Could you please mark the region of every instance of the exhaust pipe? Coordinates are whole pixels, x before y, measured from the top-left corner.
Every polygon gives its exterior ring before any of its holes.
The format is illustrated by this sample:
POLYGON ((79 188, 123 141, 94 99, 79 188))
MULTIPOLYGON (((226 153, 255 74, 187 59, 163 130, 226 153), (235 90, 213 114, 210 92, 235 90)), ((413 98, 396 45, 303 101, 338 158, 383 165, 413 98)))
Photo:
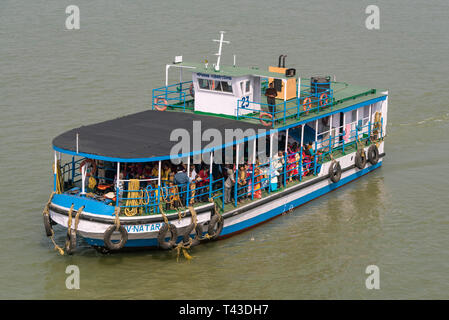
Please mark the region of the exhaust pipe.
POLYGON ((285 55, 280 55, 279 58, 278 63, 278 67, 281 67, 281 61, 284 56, 285 55))
POLYGON ((281 56, 283 57, 283 63, 282 67, 285 68, 285 58, 288 56, 286 55, 281 56))

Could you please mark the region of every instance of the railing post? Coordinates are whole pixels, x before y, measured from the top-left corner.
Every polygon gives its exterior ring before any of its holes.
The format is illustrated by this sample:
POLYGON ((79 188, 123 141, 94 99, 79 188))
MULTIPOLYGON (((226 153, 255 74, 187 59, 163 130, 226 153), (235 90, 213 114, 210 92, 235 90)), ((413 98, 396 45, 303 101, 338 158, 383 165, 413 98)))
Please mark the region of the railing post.
POLYGON ((285 125, 286 121, 286 100, 284 100, 284 117, 283 122, 285 125))
POLYGON ((380 138, 383 138, 383 118, 381 118, 381 133, 380 138))
POLYGON ((240 100, 237 100, 237 113, 236 117, 237 115, 237 120, 239 120, 239 106, 240 102, 239 104, 240 100))
POLYGON ((211 150, 210 157, 210 167, 209 172, 209 199, 213 198, 212 197, 212 189, 213 183, 212 185, 213 179, 212 173, 213 157, 213 153, 211 150))
POLYGON ((317 142, 315 139, 315 145, 314 160, 314 175, 316 175, 317 160, 318 158, 317 142))
POLYGON ((120 162, 117 162, 117 168, 116 189, 116 206, 119 206, 119 198, 120 192, 119 194, 120 188, 120 183, 119 185, 120 179, 120 162))
POLYGON ((225 197, 225 191, 224 186, 225 182, 223 177, 222 179, 222 211, 224 211, 225 197))
POLYGON ((75 165, 74 156, 72 156, 72 184, 74 184, 75 170, 75 165))
POLYGON ((252 180, 251 184, 252 186, 251 191, 252 189, 251 199, 254 200, 255 185, 254 183, 256 164, 256 149, 257 139, 254 139, 253 142, 253 147, 252 164, 252 175, 251 180, 252 180))
POLYGON ((236 149, 236 162, 235 160, 236 166, 235 180, 234 195, 234 199, 235 205, 237 208, 238 196, 238 176, 239 154, 239 144, 237 144, 236 149))
POLYGON ((300 181, 302 181, 303 171, 303 160, 302 153, 302 149, 301 147, 300 154, 300 164, 299 162, 300 168, 300 172, 299 170, 300 176, 300 181))
POLYGON ((368 141, 370 144, 371 138, 371 120, 369 120, 368 125, 368 141))
POLYGON ((283 184, 285 188, 287 184, 286 177, 287 179, 287 159, 288 145, 289 133, 289 129, 286 129, 286 135, 284 153, 284 162, 283 177, 283 184))
POLYGON ((155 98, 154 95, 155 89, 152 89, 152 103, 151 101, 152 106, 152 110, 154 110, 154 102, 155 98))

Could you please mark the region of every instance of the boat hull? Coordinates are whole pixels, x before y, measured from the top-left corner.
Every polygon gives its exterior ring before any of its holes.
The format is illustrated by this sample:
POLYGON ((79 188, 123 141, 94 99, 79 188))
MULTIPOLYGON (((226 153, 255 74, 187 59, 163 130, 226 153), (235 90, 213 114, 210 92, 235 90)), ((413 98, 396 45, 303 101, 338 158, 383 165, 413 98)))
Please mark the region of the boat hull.
MULTIPOLYGON (((348 154, 337 159, 342 167, 341 179, 337 182, 331 182, 328 176, 330 162, 324 163, 317 177, 277 192, 272 193, 261 199, 254 201, 223 214, 224 222, 223 229, 218 239, 222 239, 244 231, 272 219, 340 187, 380 167, 384 156, 383 142, 379 145, 380 158, 378 163, 373 165, 368 162, 364 169, 357 169, 354 164, 355 152, 348 154)), ((124 248, 158 248, 158 242, 157 238, 159 230, 163 223, 162 215, 153 216, 147 221, 142 221, 142 217, 121 218, 121 222, 129 234, 124 248)), ((104 247, 103 237, 106 229, 114 223, 114 216, 106 217, 83 212, 84 216, 80 220, 78 227, 78 234, 82 236, 87 243, 95 247, 104 247)), ((69 205, 65 206, 53 204, 49 207, 51 219, 62 226, 67 227, 68 217, 67 213, 69 205)), ((182 235, 192 221, 191 216, 187 210, 180 219, 177 214, 169 216, 170 223, 174 224, 178 230, 178 241, 182 241, 182 235)), ((208 204, 201 207, 195 208, 198 212, 197 216, 198 222, 203 227, 203 233, 207 232, 208 223, 213 213, 213 204, 208 204)), ((117 235, 111 238, 119 240, 117 235)), ((191 237, 195 236, 192 232, 191 237)))

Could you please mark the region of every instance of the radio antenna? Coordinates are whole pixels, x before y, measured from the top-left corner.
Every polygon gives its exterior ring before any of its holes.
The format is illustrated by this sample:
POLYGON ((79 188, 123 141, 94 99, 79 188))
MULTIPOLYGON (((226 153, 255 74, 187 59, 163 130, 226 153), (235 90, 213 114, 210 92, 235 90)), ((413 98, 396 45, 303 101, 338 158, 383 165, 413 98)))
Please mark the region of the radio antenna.
POLYGON ((215 71, 219 71, 220 69, 220 61, 222 49, 222 44, 224 43, 229 44, 230 42, 231 41, 227 41, 223 40, 225 31, 220 31, 220 40, 213 39, 214 42, 219 42, 219 48, 218 53, 214 54, 217 56, 217 62, 215 66, 215 71))

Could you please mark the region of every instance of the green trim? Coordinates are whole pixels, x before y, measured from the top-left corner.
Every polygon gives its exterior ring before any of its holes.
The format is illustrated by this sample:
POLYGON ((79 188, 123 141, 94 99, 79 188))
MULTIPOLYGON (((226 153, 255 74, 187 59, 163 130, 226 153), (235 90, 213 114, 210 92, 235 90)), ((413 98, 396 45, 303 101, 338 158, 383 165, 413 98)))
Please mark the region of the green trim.
POLYGON ((199 111, 195 111, 192 113, 197 114, 211 116, 226 118, 234 120, 237 120, 237 118, 236 116, 221 114, 206 112, 199 111))

